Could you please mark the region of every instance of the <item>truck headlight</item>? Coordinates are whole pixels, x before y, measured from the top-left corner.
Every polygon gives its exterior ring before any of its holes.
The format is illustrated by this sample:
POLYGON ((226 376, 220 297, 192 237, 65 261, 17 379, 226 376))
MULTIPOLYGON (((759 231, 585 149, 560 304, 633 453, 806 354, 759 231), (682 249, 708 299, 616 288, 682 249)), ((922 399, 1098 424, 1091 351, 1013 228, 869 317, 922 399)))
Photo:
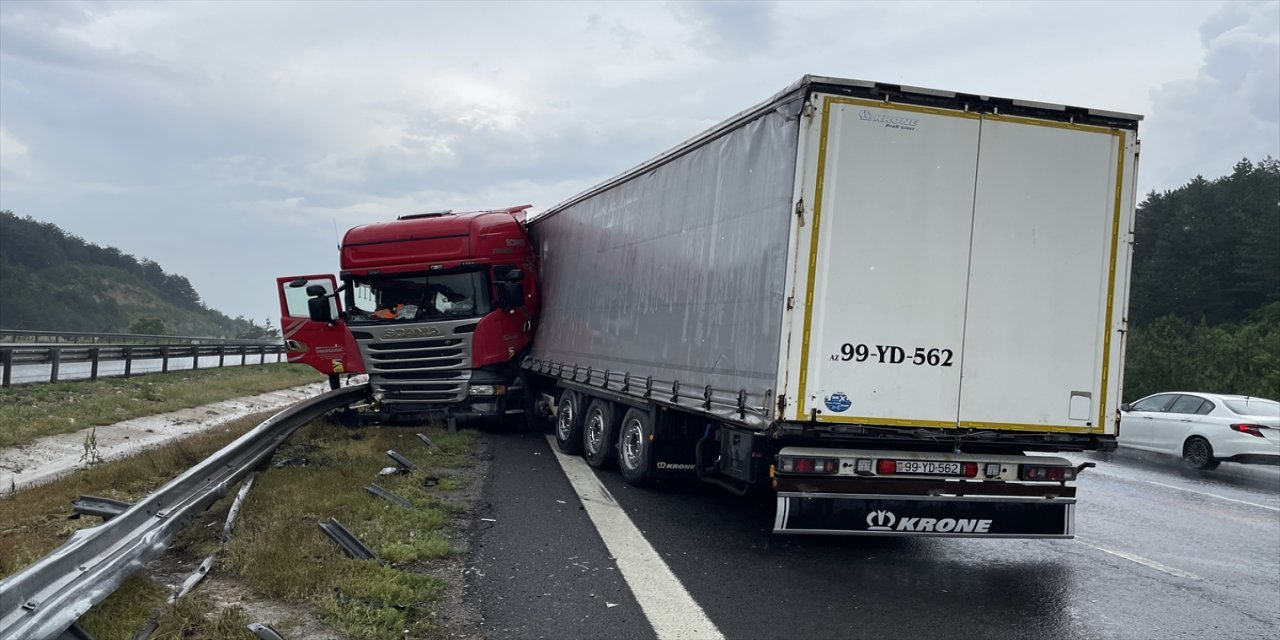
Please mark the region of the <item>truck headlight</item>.
POLYGON ((493 385, 470 385, 469 394, 473 396, 489 396, 498 395, 500 387, 493 385))

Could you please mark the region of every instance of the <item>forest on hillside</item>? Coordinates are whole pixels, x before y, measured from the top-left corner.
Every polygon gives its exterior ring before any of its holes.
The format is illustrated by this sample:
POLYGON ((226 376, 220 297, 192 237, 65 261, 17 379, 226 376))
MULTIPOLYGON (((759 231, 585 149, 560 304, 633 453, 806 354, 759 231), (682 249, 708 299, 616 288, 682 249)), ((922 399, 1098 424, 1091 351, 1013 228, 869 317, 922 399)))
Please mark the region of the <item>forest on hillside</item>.
POLYGON ((1198 176, 1176 190, 1149 194, 1137 210, 1125 374, 1125 399, 1131 401, 1154 392, 1175 390, 1231 393, 1280 398, 1280 161, 1269 157, 1257 163, 1242 159, 1227 176, 1211 180, 1198 176))
POLYGON ((66 232, 52 223, 42 222, 0 210, 0 329, 82 332, 158 334, 258 339, 279 336, 267 320, 264 327, 242 317, 232 318, 206 307, 188 279, 167 272, 156 262, 126 254, 116 248, 98 246, 66 232))

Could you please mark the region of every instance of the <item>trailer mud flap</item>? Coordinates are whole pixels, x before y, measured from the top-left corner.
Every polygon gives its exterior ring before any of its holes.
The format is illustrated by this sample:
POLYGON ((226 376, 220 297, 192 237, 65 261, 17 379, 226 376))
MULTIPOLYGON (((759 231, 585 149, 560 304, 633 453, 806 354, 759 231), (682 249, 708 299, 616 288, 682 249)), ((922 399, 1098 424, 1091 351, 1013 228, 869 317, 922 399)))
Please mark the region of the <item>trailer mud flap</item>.
POLYGON ((939 497, 925 496, 824 494, 817 493, 779 493, 774 533, 801 534, 896 536, 1057 538, 1074 538, 1074 498, 939 497))

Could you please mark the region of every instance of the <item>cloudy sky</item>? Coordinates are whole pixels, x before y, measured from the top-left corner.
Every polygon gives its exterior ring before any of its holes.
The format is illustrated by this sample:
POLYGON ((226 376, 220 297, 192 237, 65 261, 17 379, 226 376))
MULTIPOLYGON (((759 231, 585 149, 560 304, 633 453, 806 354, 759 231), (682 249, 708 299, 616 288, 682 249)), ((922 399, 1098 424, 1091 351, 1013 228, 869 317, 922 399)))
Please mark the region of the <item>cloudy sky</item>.
POLYGON ((1174 189, 1195 175, 1220 176, 1242 157, 1280 156, 1280 2, 1060 3, 1008 2, 878 3, 647 3, 239 2, 211 3, 22 2, 0 1, 0 208, 53 223, 96 244, 115 246, 187 277, 212 309, 278 324, 274 276, 337 271, 336 230, 422 210, 488 208, 530 203, 539 211, 647 159, 811 73, 880 81, 1145 114, 1140 190, 1174 189))

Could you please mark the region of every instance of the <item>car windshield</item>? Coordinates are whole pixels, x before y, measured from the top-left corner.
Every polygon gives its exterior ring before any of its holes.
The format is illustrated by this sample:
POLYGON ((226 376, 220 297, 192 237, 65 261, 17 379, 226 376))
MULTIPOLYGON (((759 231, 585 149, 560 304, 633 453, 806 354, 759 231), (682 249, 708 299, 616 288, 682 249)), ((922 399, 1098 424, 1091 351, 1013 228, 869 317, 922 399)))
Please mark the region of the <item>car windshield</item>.
POLYGON ((365 324, 449 319, 482 316, 492 310, 486 271, 476 271, 424 274, 420 273, 387 276, 352 278, 349 283, 347 302, 350 311, 348 319, 352 324, 365 324))
POLYGON ((1224 404, 1233 412, 1239 415, 1260 416, 1271 416, 1280 417, 1280 402, 1259 398, 1242 398, 1238 399, 1224 399, 1224 404))

